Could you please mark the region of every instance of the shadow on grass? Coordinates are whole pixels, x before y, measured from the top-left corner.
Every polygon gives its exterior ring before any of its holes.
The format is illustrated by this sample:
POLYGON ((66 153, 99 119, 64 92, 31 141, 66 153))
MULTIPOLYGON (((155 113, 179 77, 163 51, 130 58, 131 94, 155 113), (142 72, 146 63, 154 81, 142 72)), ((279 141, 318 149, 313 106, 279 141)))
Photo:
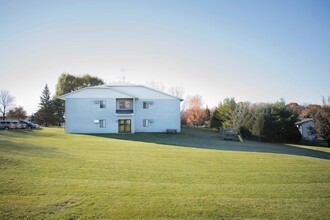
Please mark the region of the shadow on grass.
MULTIPOLYGON (((69 158, 69 156, 64 154, 55 147, 43 146, 24 142, 26 141, 21 142, 17 142, 12 140, 5 139, 1 139, 1 135, 0 137, 0 159, 1 159, 3 155, 7 154, 22 155, 28 155, 32 156, 36 158, 69 158)), ((7 133, 6 137, 12 137, 16 135, 12 133, 11 136, 7 133)), ((32 131, 22 131, 21 134, 26 132, 34 132, 32 131)), ((28 138, 28 136, 23 136, 21 135, 20 138, 24 137, 24 138, 28 138)))
POLYGON ((4 130, 0 130, 0 138, 3 134, 3 136, 10 137, 28 138, 43 137, 51 137, 58 136, 58 134, 50 132, 37 132, 43 129, 41 128, 39 129, 18 129, 4 130))
POLYGON ((87 134, 89 135, 107 138, 130 141, 136 141, 149 143, 153 143, 165 145, 172 145, 182 147, 189 147, 207 149, 222 150, 235 151, 250 152, 271 153, 292 155, 309 157, 330 160, 330 153, 325 152, 313 149, 309 149, 301 147, 288 145, 284 144, 268 143, 248 141, 242 142, 244 143, 239 142, 227 141, 221 140, 216 132, 209 131, 197 129, 190 129, 184 128, 180 134, 151 133, 122 134, 87 134))

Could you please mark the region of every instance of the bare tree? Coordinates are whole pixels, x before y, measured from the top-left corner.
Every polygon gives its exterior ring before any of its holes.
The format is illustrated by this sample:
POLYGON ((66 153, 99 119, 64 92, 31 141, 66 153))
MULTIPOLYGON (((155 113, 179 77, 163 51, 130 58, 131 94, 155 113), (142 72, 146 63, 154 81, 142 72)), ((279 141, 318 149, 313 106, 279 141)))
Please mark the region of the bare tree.
POLYGON ((164 92, 165 90, 165 86, 162 82, 158 82, 151 80, 153 81, 150 81, 146 82, 146 85, 151 88, 156 90, 164 92))
POLYGON ((186 101, 184 100, 183 99, 185 92, 184 93, 184 88, 182 87, 177 86, 175 87, 171 87, 168 91, 168 93, 183 100, 182 102, 181 100, 180 107, 180 112, 181 114, 184 110, 186 105, 186 101))
POLYGON ((330 96, 327 97, 327 98, 323 96, 322 95, 322 100, 323 106, 327 106, 326 105, 330 106, 330 96))
POLYGON ((183 99, 184 94, 185 92, 184 93, 184 88, 182 87, 177 86, 175 87, 171 87, 168 91, 168 93, 172 95, 181 99, 183 99))
POLYGON ((250 103, 248 102, 239 102, 237 103, 236 103, 234 111, 232 113, 231 119, 232 123, 232 127, 236 129, 240 129, 240 128, 243 124, 244 120, 249 112, 248 110, 250 106, 250 103))
POLYGON ((8 90, 1 90, 0 93, 0 112, 2 115, 2 119, 5 120, 6 118, 6 113, 13 107, 15 99, 15 97, 11 96, 8 90))

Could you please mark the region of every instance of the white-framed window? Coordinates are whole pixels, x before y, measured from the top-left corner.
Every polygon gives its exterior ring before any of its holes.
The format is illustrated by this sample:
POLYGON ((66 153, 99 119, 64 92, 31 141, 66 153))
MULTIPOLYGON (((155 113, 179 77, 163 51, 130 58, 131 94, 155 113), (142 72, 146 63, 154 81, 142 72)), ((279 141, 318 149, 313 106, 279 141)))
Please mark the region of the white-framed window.
POLYGON ((149 127, 151 122, 151 120, 149 119, 143 119, 143 127, 149 127))
POLYGON ((104 100, 100 100, 100 108, 106 108, 106 101, 104 100))
POLYGON ((149 109, 149 102, 145 101, 143 101, 143 109, 149 109))
POLYGON ((99 122, 100 128, 106 128, 106 120, 104 119, 100 119, 99 122))

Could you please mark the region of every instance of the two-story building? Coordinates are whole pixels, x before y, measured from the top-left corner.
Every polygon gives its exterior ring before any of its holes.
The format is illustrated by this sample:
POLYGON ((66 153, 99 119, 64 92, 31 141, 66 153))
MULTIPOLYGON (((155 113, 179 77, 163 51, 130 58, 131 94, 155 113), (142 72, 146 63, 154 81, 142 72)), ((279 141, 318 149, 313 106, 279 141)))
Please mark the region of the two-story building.
POLYGON ((140 85, 128 84, 114 84, 110 85, 95 86, 83 88, 61 96, 57 98, 65 100, 65 129, 66 133, 124 133, 147 132, 165 132, 170 129, 180 132, 180 105, 181 99, 157 90, 140 85))

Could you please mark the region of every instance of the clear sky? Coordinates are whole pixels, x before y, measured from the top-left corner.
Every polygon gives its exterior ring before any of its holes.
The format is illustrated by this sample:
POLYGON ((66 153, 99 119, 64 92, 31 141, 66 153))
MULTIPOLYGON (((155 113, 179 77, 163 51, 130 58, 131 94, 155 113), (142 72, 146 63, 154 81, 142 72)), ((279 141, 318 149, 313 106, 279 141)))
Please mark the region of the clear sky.
POLYGON ((310 0, 284 0, 214 1, 204 0, 196 1, 175 0, 131 1, 121 0, 115 1, 71 0, 67 1, 0 0, 0 89, 7 89, 16 99, 16 105, 22 105, 30 114, 38 108, 39 98, 46 82, 54 95, 56 80, 62 72, 78 75, 88 73, 99 77, 109 82, 118 81, 122 75, 121 69, 126 68, 126 79, 132 83, 144 83, 151 80, 161 82, 168 87, 183 86, 187 95, 200 94, 210 108, 226 97, 235 97, 236 101, 271 102, 284 98, 286 102, 311 103, 321 103, 321 96, 330 96, 330 1, 310 0))

